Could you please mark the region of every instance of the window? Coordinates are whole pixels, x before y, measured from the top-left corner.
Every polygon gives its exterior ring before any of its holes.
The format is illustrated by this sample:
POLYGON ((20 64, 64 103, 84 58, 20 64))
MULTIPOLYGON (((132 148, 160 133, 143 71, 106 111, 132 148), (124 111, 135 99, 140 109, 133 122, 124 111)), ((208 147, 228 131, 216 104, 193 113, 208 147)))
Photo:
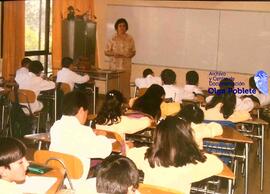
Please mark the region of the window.
POLYGON ((51 69, 51 37, 52 15, 51 10, 52 4, 52 0, 25 0, 25 55, 34 60, 40 60, 44 65, 46 75, 51 69))

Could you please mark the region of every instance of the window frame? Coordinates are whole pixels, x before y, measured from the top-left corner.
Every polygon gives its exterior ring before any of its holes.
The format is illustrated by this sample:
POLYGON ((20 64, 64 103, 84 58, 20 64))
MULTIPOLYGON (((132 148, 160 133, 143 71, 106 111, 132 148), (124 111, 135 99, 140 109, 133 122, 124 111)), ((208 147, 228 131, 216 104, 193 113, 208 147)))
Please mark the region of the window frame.
MULTIPOLYGON (((25 51, 25 56, 44 56, 44 72, 47 76, 48 72, 48 56, 52 54, 49 50, 49 42, 50 24, 50 15, 51 7, 50 9, 51 0, 45 0, 45 36, 44 38, 45 46, 44 50, 37 50, 29 51, 25 51)), ((39 27, 39 33, 41 30, 41 24, 39 27)), ((41 20, 41 16, 39 19, 41 20)), ((41 1, 43 0, 39 0, 41 1)))

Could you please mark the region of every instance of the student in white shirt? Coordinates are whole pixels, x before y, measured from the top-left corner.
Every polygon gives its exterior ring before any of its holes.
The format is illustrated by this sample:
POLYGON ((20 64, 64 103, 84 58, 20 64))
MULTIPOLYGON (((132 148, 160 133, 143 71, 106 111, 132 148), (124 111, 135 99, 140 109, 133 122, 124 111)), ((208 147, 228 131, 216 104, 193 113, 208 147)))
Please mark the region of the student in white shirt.
POLYGON ((25 79, 25 76, 28 76, 29 70, 28 68, 30 63, 31 63, 31 59, 27 58, 23 58, 25 59, 22 59, 21 63, 21 67, 18 69, 17 69, 15 77, 15 81, 19 84, 21 82, 25 79))
POLYGON ((184 87, 183 96, 182 94, 182 99, 194 99, 197 94, 202 95, 203 93, 199 87, 198 86, 199 80, 199 76, 197 72, 195 71, 188 71, 186 74, 186 85, 184 87))
POLYGON ((249 78, 249 84, 250 88, 255 89, 256 89, 256 93, 252 95, 257 98, 255 101, 258 100, 258 101, 261 107, 262 106, 269 105, 270 103, 270 95, 268 94, 269 95, 264 94, 258 90, 258 89, 255 82, 254 77, 255 76, 253 76, 249 78))
POLYGON ((1 193, 6 194, 22 194, 22 190, 21 192, 16 186, 16 183, 20 183, 25 181, 27 168, 29 164, 25 157, 26 153, 26 148, 24 144, 19 140, 14 138, 8 137, 1 137, 0 140, 0 187, 1 193))
POLYGON ((70 69, 70 68, 73 63, 73 59, 72 59, 68 57, 64 57, 62 60, 62 68, 61 70, 57 72, 57 77, 56 82, 58 83, 60 82, 69 84, 71 91, 73 90, 74 86, 75 83, 80 84, 84 83, 89 81, 89 75, 83 75, 83 76, 78 74, 70 69))
POLYGON ((139 88, 149 88, 152 84, 156 84, 160 85, 162 84, 161 79, 162 78, 154 76, 154 71, 153 73, 152 69, 148 68, 143 71, 143 78, 139 78, 135 79, 135 85, 139 88))
POLYGON ((165 99, 172 99, 172 101, 177 102, 182 102, 182 98, 181 95, 183 92, 183 90, 175 85, 176 83, 176 74, 173 70, 169 69, 164 69, 161 73, 161 78, 163 83, 163 87, 165 91, 165 99))
POLYGON ((62 111, 63 115, 60 120, 56 121, 53 125, 50 130, 51 142, 49 150, 74 155, 80 158, 83 164, 84 168, 83 174, 81 179, 86 179, 90 168, 90 158, 104 158, 111 154, 112 148, 112 144, 110 140, 103 136, 97 136, 90 127, 84 125, 87 119, 88 111, 89 100, 87 95, 81 92, 77 91, 73 91, 64 95, 62 111))
MULTIPOLYGON (((19 89, 25 89, 30 90, 34 92, 36 96, 36 99, 34 103, 30 103, 30 107, 32 111, 33 112, 40 111, 43 107, 43 106, 42 102, 38 101, 37 98, 41 91, 43 91, 50 90, 55 88, 55 83, 51 81, 48 81, 42 78, 41 76, 42 70, 43 72, 43 67, 41 63, 42 62, 35 60, 37 61, 32 61, 29 66, 29 71, 28 76, 25 77, 22 82, 19 83, 19 89)), ((27 104, 26 103, 22 103, 22 104, 27 106, 27 104)), ((28 111, 24 109, 25 112, 28 113, 28 111)))

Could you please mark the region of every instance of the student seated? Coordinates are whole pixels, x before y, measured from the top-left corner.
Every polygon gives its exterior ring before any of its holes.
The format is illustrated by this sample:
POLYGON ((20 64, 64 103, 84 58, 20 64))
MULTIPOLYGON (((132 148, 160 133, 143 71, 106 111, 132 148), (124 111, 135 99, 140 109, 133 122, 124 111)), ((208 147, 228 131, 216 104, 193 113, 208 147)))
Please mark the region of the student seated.
POLYGON ((106 94, 104 103, 103 104, 96 118, 93 120, 92 125, 93 128, 100 129, 117 132, 123 136, 125 133, 130 134, 135 133, 144 129, 150 126, 151 124, 151 118, 142 115, 141 117, 135 118, 131 116, 125 115, 124 104, 125 100, 121 92, 120 92, 116 90, 111 90, 106 94))
POLYGON ((200 150, 194 139, 192 128, 190 127, 190 123, 176 116, 168 116, 165 120, 161 120, 154 132, 153 139, 153 143, 151 147, 133 148, 127 151, 127 156, 134 161, 138 168, 144 172, 144 183, 168 188, 182 192, 187 194, 190 193, 191 184, 217 174, 221 172, 223 168, 223 164, 215 155, 207 154, 200 150))
POLYGON ((22 192, 18 190, 17 186, 16 188, 16 183, 21 183, 25 181, 27 168, 29 164, 25 157, 26 153, 26 146, 19 140, 14 138, 6 137, 0 137, 0 187, 1 193, 6 194, 22 194, 22 192))
POLYGON ((137 190, 139 186, 139 174, 138 170, 136 166, 132 160, 124 156, 118 155, 111 155, 104 159, 100 165, 97 174, 96 178, 92 178, 88 179, 80 184, 76 186, 76 194, 94 194, 98 193, 115 194, 140 194, 137 190))
POLYGON ((164 99, 165 93, 165 91, 162 86, 156 84, 152 84, 143 95, 135 99, 134 103, 132 103, 132 110, 134 110, 142 112, 152 116, 156 121, 159 120, 159 119, 161 115, 161 111, 160 106, 164 99))
POLYGON ((69 84, 71 91, 73 90, 74 86, 75 83, 80 84, 84 83, 89 81, 89 75, 83 75, 83 76, 78 74, 70 69, 73 63, 73 59, 72 59, 68 57, 64 57, 62 60, 62 69, 57 72, 57 77, 56 82, 58 83, 60 82, 69 84))
POLYGON ((183 92, 181 88, 176 86, 176 74, 173 70, 169 69, 164 69, 161 73, 161 78, 163 83, 163 87, 165 91, 165 99, 172 99, 172 101, 177 102, 182 102, 182 97, 183 92))
POLYGON ((199 80, 199 76, 197 72, 195 71, 188 71, 186 74, 186 84, 183 89, 184 90, 183 92, 182 99, 195 99, 195 96, 198 95, 203 95, 203 94, 202 90, 198 87, 199 80))
POLYGON ((149 88, 152 84, 156 84, 160 85, 162 84, 161 82, 161 78, 159 77, 155 77, 154 75, 154 71, 153 73, 152 69, 148 68, 143 71, 143 78, 139 78, 135 79, 135 85, 139 88, 149 88))
POLYGON ((233 122, 239 122, 247 120, 251 118, 249 112, 254 106, 253 101, 249 98, 244 98, 243 100, 239 98, 232 92, 231 91, 234 87, 234 83, 231 79, 227 78, 223 78, 225 79, 221 80, 219 85, 220 89, 215 92, 214 96, 211 96, 206 99, 207 103, 205 107, 206 108, 202 107, 205 116, 205 120, 225 120, 233 122))
POLYGON ((265 106, 270 104, 270 95, 268 94, 269 95, 264 94, 257 88, 254 78, 254 76, 253 76, 249 78, 249 84, 250 88, 255 89, 256 91, 256 93, 252 95, 256 98, 257 98, 258 101, 260 106, 265 106))
POLYGON ((222 126, 218 123, 214 122, 206 123, 202 123, 204 119, 204 114, 202 110, 195 104, 187 104, 189 105, 185 105, 177 115, 177 116, 182 118, 191 123, 191 128, 193 129, 193 133, 195 140, 198 145, 200 149, 203 149, 203 138, 207 138, 214 137, 220 135, 222 135, 223 131, 223 130, 222 126))
POLYGON ((152 84, 143 95, 137 98, 133 99, 130 100, 129 104, 133 111, 134 110, 139 111, 147 114, 152 116, 153 117, 155 121, 157 121, 161 118, 164 118, 169 115, 174 115, 179 112, 180 108, 180 104, 178 103, 168 103, 164 102, 165 91, 163 87, 159 85, 155 84, 152 84))
MULTIPOLYGON (((50 90, 55 88, 55 83, 51 81, 48 81, 42 78, 41 76, 42 70, 43 72, 43 67, 40 61, 34 60, 36 61, 31 61, 30 65, 29 66, 29 74, 22 80, 23 81, 18 83, 19 85, 19 89, 25 89, 30 90, 34 92, 36 96, 35 102, 34 103, 30 103, 30 107, 32 112, 40 111, 43 107, 43 106, 42 102, 38 101, 37 98, 41 91, 43 91, 50 90)), ((27 115, 28 111, 28 110, 24 109, 24 110, 27 115)), ((26 103, 21 103, 24 105, 28 106, 28 104, 26 103)))
POLYGON ((63 115, 60 120, 57 120, 53 125, 50 130, 51 143, 49 149, 49 150, 68 154, 76 156, 80 158, 82 162, 84 167, 84 171, 81 179, 86 179, 90 168, 90 158, 104 158, 111 154, 112 148, 112 144, 110 140, 103 136, 97 136, 90 127, 83 125, 86 123, 88 112, 89 100, 87 95, 81 92, 77 91, 73 91, 64 95, 62 111, 63 115))
POLYGON ((26 76, 27 76, 29 72, 29 64, 31 63, 31 59, 27 58, 23 58, 21 62, 21 66, 20 68, 16 70, 15 80, 17 83, 18 85, 25 77, 26 76))

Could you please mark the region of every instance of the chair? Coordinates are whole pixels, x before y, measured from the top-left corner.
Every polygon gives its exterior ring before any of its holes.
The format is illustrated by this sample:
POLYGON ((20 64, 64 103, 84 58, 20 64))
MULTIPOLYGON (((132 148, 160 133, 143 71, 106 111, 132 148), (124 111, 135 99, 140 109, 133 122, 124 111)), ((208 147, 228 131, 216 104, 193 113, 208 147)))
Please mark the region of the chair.
POLYGON ((68 93, 69 92, 71 92, 71 89, 69 84, 63 82, 59 82, 58 84, 64 95, 68 93))
POLYGON ((33 92, 35 91, 24 89, 19 89, 15 88, 10 92, 9 97, 9 101, 10 99, 11 103, 15 103, 17 102, 21 104, 22 103, 24 103, 28 105, 26 106, 22 107, 27 109, 29 113, 27 115, 36 117, 38 119, 37 122, 37 126, 36 133, 39 133, 40 125, 40 119, 41 111, 32 112, 30 104, 35 102, 36 100, 36 94, 33 92))
POLYGON ((153 185, 144 184, 140 184, 139 187, 139 189, 137 189, 141 192, 139 193, 146 194, 183 194, 182 192, 176 191, 172 189, 161 187, 153 185))
POLYGON ((147 90, 149 88, 137 88, 136 91, 135 95, 137 96, 135 97, 139 97, 143 95, 144 95, 144 94, 147 90))
POLYGON ((74 189, 71 179, 80 179, 83 174, 83 165, 80 159, 75 156, 67 154, 56 152, 45 150, 39 150, 34 153, 34 161, 38 163, 47 165, 54 168, 60 169, 65 171, 64 179, 65 178, 67 178, 69 182, 71 189, 74 189))

